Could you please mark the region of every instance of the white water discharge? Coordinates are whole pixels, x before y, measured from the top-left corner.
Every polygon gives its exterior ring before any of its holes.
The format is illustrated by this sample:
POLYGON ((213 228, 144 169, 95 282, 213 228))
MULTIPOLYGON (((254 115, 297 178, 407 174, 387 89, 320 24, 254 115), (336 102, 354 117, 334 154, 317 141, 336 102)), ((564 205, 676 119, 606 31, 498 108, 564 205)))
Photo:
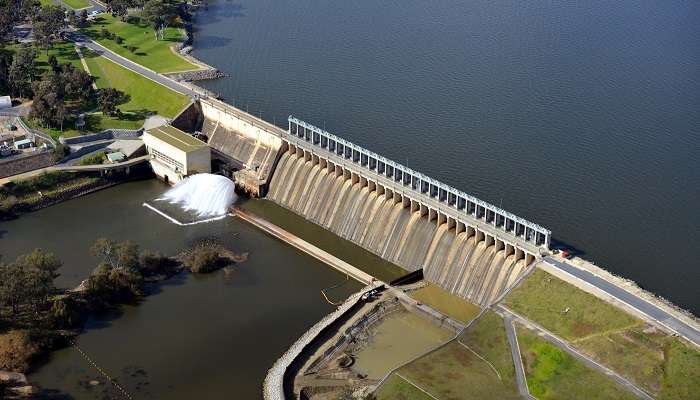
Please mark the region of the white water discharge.
POLYGON ((156 201, 166 201, 172 204, 178 205, 186 211, 195 213, 198 217, 211 219, 212 218, 225 216, 228 212, 228 208, 236 201, 235 186, 234 182, 223 176, 203 173, 194 175, 184 179, 169 190, 160 198, 156 201))

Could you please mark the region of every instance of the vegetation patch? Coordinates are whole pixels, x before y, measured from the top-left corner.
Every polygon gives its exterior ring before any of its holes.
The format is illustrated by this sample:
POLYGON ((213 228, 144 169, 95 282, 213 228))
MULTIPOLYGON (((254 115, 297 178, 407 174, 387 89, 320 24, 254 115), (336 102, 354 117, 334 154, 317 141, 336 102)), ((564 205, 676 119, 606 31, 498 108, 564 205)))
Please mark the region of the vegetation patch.
POLYGON ((385 383, 377 394, 376 397, 377 400, 431 400, 433 399, 405 380, 397 375, 393 374, 385 383))
POLYGON ((86 0, 60 0, 64 3, 70 7, 74 9, 80 9, 85 8, 90 6, 90 3, 86 0))
POLYGON ((533 273, 522 282, 520 286, 510 293, 505 302, 507 306, 517 313, 541 325, 552 332, 568 340, 572 340, 604 332, 618 330, 634 326, 642 322, 632 316, 608 303, 565 282, 540 269, 536 269, 533 273))
POLYGON ((108 14, 102 14, 89 26, 81 30, 100 44, 122 56, 157 72, 179 72, 198 69, 199 67, 189 62, 171 49, 173 45, 182 41, 183 37, 179 28, 175 26, 165 27, 162 32, 162 38, 156 36, 156 31, 148 22, 137 16, 129 16, 125 21, 108 14))
POLYGON ((634 395, 603 374, 588 367, 567 353, 563 351, 526 329, 516 325, 519 344, 521 349, 529 389, 533 396, 543 400, 548 399, 576 398, 583 399, 637 399, 634 395))
POLYGON ((509 343, 507 338, 503 319, 497 314, 489 310, 460 336, 459 341, 463 343, 490 363, 498 372, 504 385, 508 386, 516 390, 515 374, 512 356, 509 343))
POLYGON ((104 151, 102 151, 98 152, 84 157, 79 161, 78 165, 96 165, 103 164, 106 160, 106 154, 104 151))
POLYGON ((480 308, 464 299, 450 293, 438 286, 433 284, 429 284, 424 287, 409 293, 411 297, 421 302, 429 305, 449 317, 466 324, 479 314, 480 308))
POLYGON ((400 374, 432 395, 440 399, 518 399, 519 395, 516 388, 509 384, 505 385, 490 365, 456 340, 438 350, 423 357, 398 370, 400 374))
POLYGON ((668 400, 675 399, 683 400, 697 399, 700 392, 700 353, 677 340, 674 339, 666 349, 666 356, 668 360, 664 369, 664 379, 661 390, 658 395, 658 399, 668 400))

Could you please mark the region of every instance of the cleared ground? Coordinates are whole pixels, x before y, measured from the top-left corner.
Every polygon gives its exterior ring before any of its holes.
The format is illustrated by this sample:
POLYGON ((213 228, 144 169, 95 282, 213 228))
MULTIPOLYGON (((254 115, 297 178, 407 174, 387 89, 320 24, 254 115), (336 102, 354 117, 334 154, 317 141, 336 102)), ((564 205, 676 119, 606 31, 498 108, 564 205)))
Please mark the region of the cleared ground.
POLYGON ((468 329, 460 336, 459 341, 467 346, 486 360, 499 372, 503 386, 510 387, 513 391, 517 391, 513 361, 502 318, 492 311, 487 311, 475 324, 468 329))
POLYGON ((517 333, 529 389, 532 395, 542 400, 549 399, 635 399, 637 398, 605 375, 586 366, 568 354, 523 327, 516 325, 517 333))
POLYGON ((125 22, 108 14, 101 14, 89 27, 81 30, 86 34, 103 46, 122 56, 157 72, 176 72, 199 69, 197 65, 192 64, 172 50, 171 46, 181 41, 183 37, 178 27, 166 27, 163 39, 156 39, 153 27, 136 17, 130 17, 129 22, 125 22), (108 38, 102 32, 103 28, 122 39, 122 43, 118 44, 114 37, 108 38), (130 47, 134 47, 134 51, 130 51, 130 47))
POLYGON ((517 313, 536 322, 552 332, 567 340, 573 340, 599 333, 627 328, 637 325, 641 321, 600 299, 577 288, 537 268, 521 285, 508 295, 505 302, 507 306, 517 313))
POLYGON ((409 292, 410 296, 419 301, 430 306, 444 314, 456 320, 466 324, 478 315, 480 308, 465 300, 446 291, 438 286, 429 283, 428 286, 409 292))
MULTIPOLYGON (((520 397, 515 388, 504 385, 498 375, 487 363, 457 341, 453 341, 440 349, 400 369, 398 373, 436 398, 457 400, 462 399, 516 399, 520 397)), ((380 397, 395 390, 393 386, 385 386, 380 393, 380 397)))
POLYGON ((377 400, 432 400, 432 398, 401 377, 394 375, 392 375, 385 384, 381 392, 377 394, 377 400))

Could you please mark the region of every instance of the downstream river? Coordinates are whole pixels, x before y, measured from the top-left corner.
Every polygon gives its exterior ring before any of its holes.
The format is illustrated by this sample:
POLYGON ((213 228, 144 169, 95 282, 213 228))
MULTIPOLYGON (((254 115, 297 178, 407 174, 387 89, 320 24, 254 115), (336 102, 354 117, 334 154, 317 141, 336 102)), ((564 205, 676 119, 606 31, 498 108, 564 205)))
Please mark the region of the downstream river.
MULTIPOLYGON (((9 259, 38 247, 54 252, 64 263, 58 283, 65 288, 75 286, 96 267, 98 260, 89 255, 89 248, 97 237, 134 241, 144 249, 158 250, 170 256, 203 239, 216 239, 235 252, 249 252, 248 260, 235 266, 231 272, 220 271, 206 275, 184 274, 149 288, 150 294, 140 304, 121 307, 120 311, 92 317, 76 342, 100 367, 114 378, 136 399, 167 399, 228 398, 253 399, 261 397, 261 384, 268 368, 307 329, 334 308, 323 299, 320 290, 341 283, 341 287, 327 291, 330 298, 338 300, 359 289, 360 285, 318 261, 234 218, 186 227, 176 226, 141 204, 162 194, 168 187, 154 179, 124 184, 32 213, 0 225, 3 258, 9 259)), ((96 399, 105 394, 121 398, 120 394, 87 362, 74 347, 55 351, 41 367, 28 377, 32 383, 67 394, 76 399, 96 399), (92 388, 87 382, 94 379, 101 381, 101 385, 92 388)), ((372 256, 356 253, 356 260, 365 265, 372 264, 372 256)), ((274 213, 272 205, 257 209, 274 213)))
POLYGON ((198 13, 193 55, 231 75, 227 78, 203 84, 245 110, 285 127, 290 113, 551 229, 555 238, 578 250, 584 257, 699 314, 700 242, 700 29, 700 3, 696 1, 617 2, 603 1, 420 1, 241 0, 212 2, 198 13))

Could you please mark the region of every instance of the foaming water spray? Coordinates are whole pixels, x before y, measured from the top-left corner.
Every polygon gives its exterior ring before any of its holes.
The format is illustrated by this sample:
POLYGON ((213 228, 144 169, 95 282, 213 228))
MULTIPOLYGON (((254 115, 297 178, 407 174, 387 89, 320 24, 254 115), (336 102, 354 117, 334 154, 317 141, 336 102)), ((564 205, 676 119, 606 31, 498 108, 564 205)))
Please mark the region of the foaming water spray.
POLYGON ((190 225, 222 219, 228 214, 229 207, 236 201, 235 184, 229 178, 219 175, 202 173, 187 177, 154 201, 164 201, 178 206, 183 210, 196 216, 197 220, 187 223, 181 222, 150 204, 144 202, 144 205, 178 225, 190 225))

